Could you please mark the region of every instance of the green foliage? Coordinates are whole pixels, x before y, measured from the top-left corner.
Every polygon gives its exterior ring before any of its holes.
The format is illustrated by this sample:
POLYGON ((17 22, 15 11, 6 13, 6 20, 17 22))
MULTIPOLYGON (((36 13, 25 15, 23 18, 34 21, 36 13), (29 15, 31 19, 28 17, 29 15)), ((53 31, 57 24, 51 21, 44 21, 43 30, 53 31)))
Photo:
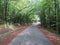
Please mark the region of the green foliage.
POLYGON ((59 4, 60 6, 60 1, 58 0, 44 0, 40 3, 41 7, 41 10, 40 15, 42 26, 46 27, 52 30, 53 32, 53 30, 57 32, 58 33, 60 33, 60 15, 59 17, 60 13, 60 8, 59 4))
POLYGON ((58 32, 58 33, 60 33, 60 30, 59 29, 60 29, 60 0, 0 0, 0 23, 3 23, 4 22, 4 23, 7 23, 8 22, 8 23, 14 23, 17 24, 18 22, 19 24, 25 24, 30 22, 32 22, 34 21, 37 20, 38 17, 40 17, 41 25, 50 29, 58 32), (38 17, 34 15, 39 15, 38 17), (37 17, 37 18, 36 18, 37 17))
POLYGON ((31 22, 33 22, 32 19, 33 21, 34 15, 37 10, 38 9, 34 6, 37 6, 36 1, 30 0, 32 1, 28 0, 1 0, 0 3, 0 19, 4 21, 1 21, 0 23, 5 21, 7 23, 16 23, 23 24, 31 22), (32 13, 33 15, 33 16, 31 15, 32 13))

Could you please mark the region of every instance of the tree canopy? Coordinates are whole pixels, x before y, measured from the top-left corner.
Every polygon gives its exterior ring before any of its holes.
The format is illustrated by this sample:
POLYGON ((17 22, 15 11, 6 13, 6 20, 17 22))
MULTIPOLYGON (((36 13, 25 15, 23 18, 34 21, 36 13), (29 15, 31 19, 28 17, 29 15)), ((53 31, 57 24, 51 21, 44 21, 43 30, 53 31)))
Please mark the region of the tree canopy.
POLYGON ((60 33, 60 30, 59 29, 60 29, 60 0, 0 0, 0 24, 3 24, 3 23, 19 23, 19 24, 25 24, 25 23, 29 23, 35 21, 34 19, 37 19, 37 18, 35 18, 38 15, 38 17, 40 18, 41 25, 47 28, 58 32, 58 33, 60 33), (35 15, 37 15, 35 16, 35 15))

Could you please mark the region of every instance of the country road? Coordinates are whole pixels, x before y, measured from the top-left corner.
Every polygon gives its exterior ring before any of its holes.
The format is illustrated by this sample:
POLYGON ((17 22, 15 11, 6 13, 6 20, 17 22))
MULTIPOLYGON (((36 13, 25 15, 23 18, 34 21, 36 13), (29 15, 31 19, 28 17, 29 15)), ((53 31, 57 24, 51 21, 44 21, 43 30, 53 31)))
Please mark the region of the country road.
POLYGON ((47 40, 49 39, 47 38, 46 37, 36 26, 37 25, 32 24, 31 26, 27 28, 22 32, 15 37, 8 45, 53 45, 51 41, 47 40))

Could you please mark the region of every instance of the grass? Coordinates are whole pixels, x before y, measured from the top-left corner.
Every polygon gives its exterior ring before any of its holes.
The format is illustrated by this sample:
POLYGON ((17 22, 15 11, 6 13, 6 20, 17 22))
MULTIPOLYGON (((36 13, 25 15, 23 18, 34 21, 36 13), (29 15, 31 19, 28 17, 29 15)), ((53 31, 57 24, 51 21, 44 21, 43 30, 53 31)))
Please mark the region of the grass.
POLYGON ((3 38, 10 34, 12 31, 8 31, 10 32, 6 32, 2 34, 0 34, 0 38, 3 38))
POLYGON ((1 26, 0 24, 0 29, 1 27, 0 32, 0 38, 3 38, 10 34, 12 32, 16 31, 15 27, 16 28, 18 27, 14 25, 7 25, 9 27, 10 26, 10 28, 5 28, 5 25, 7 24, 1 26), (14 29, 14 30, 13 31, 13 29, 14 29))

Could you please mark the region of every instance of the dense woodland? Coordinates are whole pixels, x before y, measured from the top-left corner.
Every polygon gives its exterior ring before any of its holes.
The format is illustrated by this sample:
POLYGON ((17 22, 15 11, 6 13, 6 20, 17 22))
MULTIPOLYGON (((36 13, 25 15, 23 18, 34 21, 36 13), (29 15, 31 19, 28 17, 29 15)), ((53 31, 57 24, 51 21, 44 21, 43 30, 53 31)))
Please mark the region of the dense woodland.
POLYGON ((55 32, 60 33, 60 0, 0 0, 0 24, 4 24, 8 23, 11 24, 9 23, 14 24, 20 24, 20 25, 24 24, 31 23, 37 20, 38 16, 40 19, 41 25, 45 27, 46 28, 50 29, 50 31, 57 31, 55 32), (37 18, 36 19, 36 17, 37 17, 37 18))

